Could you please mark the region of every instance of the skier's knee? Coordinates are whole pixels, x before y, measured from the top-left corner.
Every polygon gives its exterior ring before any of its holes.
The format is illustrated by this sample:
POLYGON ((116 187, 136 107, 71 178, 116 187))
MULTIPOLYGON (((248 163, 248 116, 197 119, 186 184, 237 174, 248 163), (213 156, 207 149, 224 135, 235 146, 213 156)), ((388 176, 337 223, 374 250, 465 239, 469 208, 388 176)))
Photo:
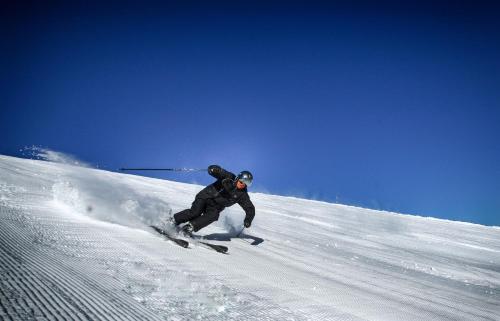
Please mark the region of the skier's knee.
POLYGON ((204 210, 206 205, 205 200, 204 200, 200 198, 196 198, 193 202, 191 208, 191 210, 195 216, 201 215, 201 214, 204 210))

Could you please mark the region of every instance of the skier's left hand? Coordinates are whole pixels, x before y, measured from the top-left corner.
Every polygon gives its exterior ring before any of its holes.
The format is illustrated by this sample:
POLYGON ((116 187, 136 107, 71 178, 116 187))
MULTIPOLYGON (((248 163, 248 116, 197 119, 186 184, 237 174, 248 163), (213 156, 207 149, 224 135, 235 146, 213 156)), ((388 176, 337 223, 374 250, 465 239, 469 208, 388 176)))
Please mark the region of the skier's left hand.
POLYGON ((247 219, 246 220, 245 218, 244 223, 245 228, 249 228, 251 225, 251 220, 247 219))

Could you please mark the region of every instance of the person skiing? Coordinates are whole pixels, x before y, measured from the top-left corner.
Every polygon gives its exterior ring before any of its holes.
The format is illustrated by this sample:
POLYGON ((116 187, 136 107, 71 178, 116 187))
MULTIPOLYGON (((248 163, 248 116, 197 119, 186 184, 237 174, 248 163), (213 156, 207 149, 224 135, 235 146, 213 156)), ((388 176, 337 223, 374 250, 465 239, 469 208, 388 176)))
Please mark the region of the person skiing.
POLYGON ((255 207, 251 201, 246 188, 251 185, 253 180, 253 175, 248 171, 243 171, 236 175, 222 168, 218 165, 212 165, 208 167, 208 173, 218 180, 206 187, 197 194, 192 204, 190 209, 186 209, 173 215, 170 222, 177 226, 186 223, 179 232, 189 236, 217 220, 221 211, 237 203, 242 207, 245 212, 244 227, 249 228, 255 216, 255 207))

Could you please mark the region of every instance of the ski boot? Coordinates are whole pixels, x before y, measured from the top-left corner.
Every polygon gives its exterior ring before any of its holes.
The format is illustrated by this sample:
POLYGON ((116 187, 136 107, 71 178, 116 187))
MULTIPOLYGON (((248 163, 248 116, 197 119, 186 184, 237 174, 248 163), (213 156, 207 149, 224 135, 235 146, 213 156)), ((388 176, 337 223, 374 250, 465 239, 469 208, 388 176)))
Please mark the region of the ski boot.
POLYGON ((180 234, 185 237, 191 238, 193 233, 194 229, 193 225, 189 222, 183 226, 179 231, 179 235, 180 234))
POLYGON ((178 224, 173 216, 171 216, 164 220, 159 227, 166 232, 175 233, 179 230, 178 224))

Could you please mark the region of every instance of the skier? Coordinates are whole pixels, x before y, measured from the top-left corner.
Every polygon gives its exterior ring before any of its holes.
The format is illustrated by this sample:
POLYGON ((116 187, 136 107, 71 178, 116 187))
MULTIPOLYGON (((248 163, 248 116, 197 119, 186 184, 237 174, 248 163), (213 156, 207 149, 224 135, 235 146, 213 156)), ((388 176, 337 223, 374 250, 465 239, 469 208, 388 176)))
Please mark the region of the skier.
POLYGON ((236 176, 236 175, 224 169, 217 165, 212 165, 208 167, 208 173, 218 180, 206 187, 197 194, 190 209, 186 209, 173 215, 170 222, 177 226, 183 223, 187 223, 181 228, 180 232, 189 236, 212 223, 218 220, 220 212, 225 208, 233 205, 237 203, 242 207, 246 214, 244 221, 244 227, 249 228, 255 215, 255 208, 249 197, 246 187, 251 185, 253 178, 252 174, 248 171, 243 171, 236 176))

